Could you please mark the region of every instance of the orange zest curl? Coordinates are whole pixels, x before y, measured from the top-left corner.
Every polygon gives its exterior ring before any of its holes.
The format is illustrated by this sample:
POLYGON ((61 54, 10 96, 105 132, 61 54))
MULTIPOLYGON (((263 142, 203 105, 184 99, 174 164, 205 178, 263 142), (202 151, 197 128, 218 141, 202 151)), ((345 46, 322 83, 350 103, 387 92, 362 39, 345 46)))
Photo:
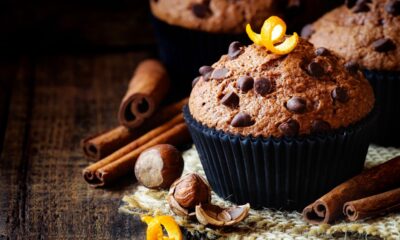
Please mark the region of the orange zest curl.
POLYGON ((146 240, 182 240, 183 238, 181 231, 178 225, 175 221, 173 217, 169 216, 160 216, 152 217, 148 216, 144 216, 140 219, 148 225, 146 232, 146 240), (168 235, 166 238, 163 233, 162 226, 164 227, 168 235))
POLYGON ((272 16, 266 20, 263 25, 261 29, 261 33, 259 34, 255 33, 251 28, 250 24, 247 24, 246 31, 249 37, 254 43, 258 45, 263 46, 268 50, 275 54, 284 55, 290 53, 297 45, 299 41, 299 37, 297 33, 293 33, 293 35, 289 37, 285 38, 286 30, 286 25, 283 20, 276 16, 272 16))

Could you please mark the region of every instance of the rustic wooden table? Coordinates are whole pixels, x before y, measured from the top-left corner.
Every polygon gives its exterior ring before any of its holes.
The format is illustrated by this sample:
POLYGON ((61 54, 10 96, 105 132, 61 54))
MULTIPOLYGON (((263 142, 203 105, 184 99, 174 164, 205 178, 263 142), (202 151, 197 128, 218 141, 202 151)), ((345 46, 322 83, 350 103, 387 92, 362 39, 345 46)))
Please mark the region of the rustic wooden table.
MULTIPOLYGON (((79 144, 82 137, 105 130, 116 125, 117 108, 126 89, 127 83, 137 63, 154 51, 155 43, 149 19, 148 0, 132 1, 124 0, 106 1, 90 0, 86 1, 70 0, 32 2, 27 0, 3 0, 0 5, 0 28, 2 34, 0 38, 0 239, 143 239, 145 227, 138 219, 118 212, 122 196, 131 192, 133 183, 128 179, 111 189, 92 189, 82 180, 81 171, 89 163, 83 156, 79 144), (70 54, 77 51, 76 46, 94 53, 80 54, 70 54), (94 49, 106 50, 115 53, 100 53, 94 49)), ((314 15, 307 12, 307 8, 303 6, 304 15, 314 15)), ((308 9, 311 13, 315 11, 316 7, 308 9)), ((291 21, 301 23, 295 18, 291 21)))
POLYGON ((117 212, 123 195, 131 193, 133 183, 128 178, 111 189, 93 189, 84 182, 80 171, 90 163, 84 157, 80 148, 80 141, 82 137, 110 128, 117 124, 116 111, 132 72, 138 62, 149 55, 148 51, 122 52, 118 53, 53 55, 42 56, 30 55, 19 57, 1 57, 0 72, 0 239, 144 239, 145 226, 137 218, 117 212))

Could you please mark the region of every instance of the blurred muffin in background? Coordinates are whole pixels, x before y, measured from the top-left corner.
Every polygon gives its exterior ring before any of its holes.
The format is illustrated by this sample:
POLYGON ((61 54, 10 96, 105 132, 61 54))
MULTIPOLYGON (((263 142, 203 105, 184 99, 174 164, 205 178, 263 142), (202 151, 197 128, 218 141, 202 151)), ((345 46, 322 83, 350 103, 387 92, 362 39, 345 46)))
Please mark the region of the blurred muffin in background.
POLYGON ((173 82, 176 83, 172 95, 175 97, 187 96, 189 95, 193 78, 198 75, 197 71, 199 66, 212 64, 223 54, 227 52, 231 42, 235 41, 248 42, 245 32, 245 24, 250 23, 259 28, 266 17, 274 14, 281 15, 287 1, 269 0, 159 0, 151 0, 150 4, 153 17, 153 22, 158 43, 160 58, 166 66, 173 82))
POLYGON ((347 0, 346 4, 328 13, 311 25, 304 29, 303 33, 303 37, 308 37, 311 42, 320 47, 325 47, 335 52, 347 60, 346 67, 351 71, 357 71, 358 68, 362 69, 366 77, 370 82, 374 89, 377 105, 380 113, 377 123, 375 136, 372 142, 387 146, 400 146, 400 138, 398 137, 400 133, 400 99, 396 97, 400 89, 400 1, 396 0, 347 0))

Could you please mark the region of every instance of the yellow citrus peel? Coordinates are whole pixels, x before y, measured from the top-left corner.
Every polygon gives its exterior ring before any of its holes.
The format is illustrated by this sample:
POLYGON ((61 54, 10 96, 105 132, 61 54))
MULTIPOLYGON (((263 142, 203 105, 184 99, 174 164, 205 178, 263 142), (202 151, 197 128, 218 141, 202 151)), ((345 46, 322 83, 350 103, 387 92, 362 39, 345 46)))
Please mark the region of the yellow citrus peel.
POLYGON ((140 219, 148 225, 146 232, 146 239, 149 240, 181 240, 183 239, 182 234, 178 225, 175 221, 173 217, 169 216, 160 216, 152 217, 148 216, 144 216, 140 219), (168 237, 164 236, 162 228, 162 226, 164 227, 168 235, 168 237))
POLYGON ((247 24, 246 31, 250 39, 256 44, 264 47, 273 53, 281 55, 287 54, 291 52, 297 45, 299 41, 299 38, 296 32, 291 36, 285 39, 286 29, 286 25, 283 20, 276 16, 272 16, 266 20, 263 25, 261 29, 261 33, 259 34, 255 33, 251 28, 250 24, 247 24), (280 41, 285 40, 282 42, 280 41))

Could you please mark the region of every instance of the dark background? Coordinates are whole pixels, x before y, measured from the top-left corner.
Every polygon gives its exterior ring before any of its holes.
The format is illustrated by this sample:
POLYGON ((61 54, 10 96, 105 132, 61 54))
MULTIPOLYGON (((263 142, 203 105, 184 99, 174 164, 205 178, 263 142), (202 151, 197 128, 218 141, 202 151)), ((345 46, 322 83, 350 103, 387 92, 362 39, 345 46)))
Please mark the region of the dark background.
MULTIPOLYGON (((132 183, 129 178, 110 189, 91 189, 83 180, 80 171, 90 163, 83 156, 79 142, 84 137, 117 126, 117 109, 133 71, 141 60, 156 55, 157 49, 149 17, 148 1, 144 0, 40 0, 36 1, 20 0, 1 0, 0 5, 0 240, 7 239, 144 239, 145 226, 135 217, 118 212, 122 197, 132 192, 132 183)), ((285 19, 293 30, 299 31, 302 24, 316 18, 323 10, 342 2, 333 0, 325 1, 307 0, 303 6, 287 8, 288 15, 285 19)))
MULTIPOLYGON (((23 0, 1 0, 0 5, 0 50, 4 53, 14 54, 30 52, 71 52, 94 51, 122 51, 149 48, 153 48, 155 43, 149 17, 149 8, 147 0, 68 0, 60 0, 56 1, 44 0, 33 1, 23 0)), ((342 0, 279 0, 287 4, 285 20, 288 24, 291 31, 300 31, 303 25, 316 19, 329 9, 342 3, 342 0)))
POLYGON ((0 5, 0 28, 1 32, 0 49, 10 54, 30 52, 68 52, 126 50, 151 47, 155 44, 149 20, 149 11, 148 0, 85 0, 81 1, 75 0, 61 0, 57 1, 43 0, 36 1, 20 0, 1 0, 0 5))

